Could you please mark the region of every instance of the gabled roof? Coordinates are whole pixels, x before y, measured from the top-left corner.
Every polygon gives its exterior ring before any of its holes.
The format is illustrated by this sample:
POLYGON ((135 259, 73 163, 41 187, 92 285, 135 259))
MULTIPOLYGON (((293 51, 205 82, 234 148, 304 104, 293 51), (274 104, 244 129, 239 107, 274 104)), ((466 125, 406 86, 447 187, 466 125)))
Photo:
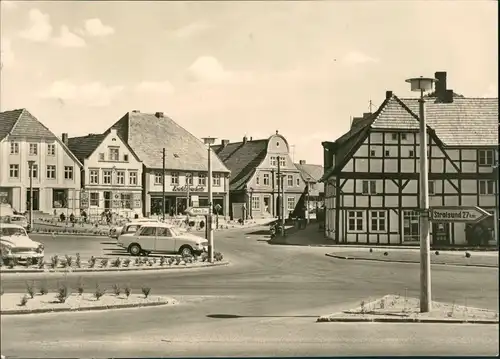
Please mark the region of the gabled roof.
MULTIPOLYGON (((83 163, 85 159, 89 158, 95 151, 108 135, 109 135, 110 131, 109 130, 102 134, 90 134, 86 136, 77 137, 69 138, 68 141, 69 148, 78 159, 83 163)), ((121 140, 137 161, 141 162, 140 160, 133 150, 120 136, 117 132, 117 137, 121 140)))
POLYGON ((10 136, 38 139, 51 140, 58 142, 59 144, 77 164, 81 167, 83 166, 76 156, 72 153, 66 145, 26 109, 19 109, 0 113, 0 142, 10 136))
MULTIPOLYGON (((303 164, 297 163, 299 164, 294 164, 301 173, 302 178, 306 181, 307 181, 309 177, 311 182, 319 182, 319 181, 322 177, 324 173, 324 167, 320 165, 310 164, 303 164)), ((317 183, 319 192, 323 192, 324 191, 324 187, 323 183, 317 183)))
POLYGON ((265 158, 267 154, 268 139, 262 140, 248 140, 244 142, 229 143, 224 146, 222 145, 216 145, 211 147, 217 155, 231 172, 230 185, 230 190, 235 191, 244 189, 245 185, 250 179, 255 171, 255 168, 260 165, 265 158))
MULTIPOLYGON (((132 111, 127 113, 119 120, 108 129, 115 128, 119 136, 129 145, 146 167, 157 169, 162 169, 162 148, 166 148, 166 168, 175 170, 198 171, 208 171, 208 153, 206 145, 199 139, 168 117, 132 111)), ((212 170, 216 172, 230 172, 219 159, 216 155, 212 154, 212 170)))
POLYGON ((16 109, 16 110, 1 112, 0 115, 0 140, 2 140, 9 135, 14 136, 19 136, 33 138, 53 139, 57 138, 50 130, 39 121, 26 109, 16 109))

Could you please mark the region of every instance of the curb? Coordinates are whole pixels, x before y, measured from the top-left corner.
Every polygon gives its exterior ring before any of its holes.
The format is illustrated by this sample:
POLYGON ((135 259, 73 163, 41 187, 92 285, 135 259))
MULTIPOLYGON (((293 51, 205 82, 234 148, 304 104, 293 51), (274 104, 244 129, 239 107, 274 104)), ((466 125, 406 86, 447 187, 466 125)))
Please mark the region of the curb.
MULTIPOLYGON (((44 309, 22 310, 14 310, 0 311, 0 315, 10 315, 33 314, 49 313, 66 312, 71 312, 94 311, 98 310, 121 309, 158 306, 170 304, 169 301, 162 301, 158 302, 145 303, 129 304, 120 304, 105 306, 107 305, 91 307, 75 308, 60 308, 44 309)), ((178 304, 175 300, 171 304, 178 304)))
MULTIPOLYGON (((327 253, 325 255, 328 257, 339 259, 348 260, 374 261, 378 262, 407 263, 412 263, 416 264, 420 263, 419 261, 405 260, 386 260, 374 258, 365 258, 367 257, 357 258, 344 256, 327 253)), ((431 265, 443 265, 450 266, 467 267, 490 268, 498 268, 498 265, 494 266, 495 265, 470 264, 465 264, 443 263, 432 263, 431 261, 431 265)))
POLYGON ((323 317, 319 317, 316 322, 343 322, 348 323, 371 322, 398 323, 408 323, 451 324, 499 324, 499 320, 476 320, 454 319, 443 319, 421 318, 399 318, 401 319, 393 318, 369 318, 365 317, 357 318, 340 317, 336 318, 323 317))
POLYGON ((38 235, 47 236, 51 235, 58 236, 68 236, 87 237, 109 237, 109 235, 107 234, 102 234, 84 233, 64 232, 29 232, 30 235, 38 235))
POLYGON ((35 273, 88 273, 111 272, 129 272, 159 270, 187 269, 191 269, 212 267, 225 266, 229 265, 229 262, 221 262, 210 264, 202 264, 194 266, 181 266, 177 265, 175 266, 153 267, 139 267, 135 268, 131 267, 111 268, 77 268, 69 270, 65 268, 56 269, 31 269, 21 270, 23 269, 15 270, 0 270, 0 274, 4 275, 7 274, 35 273))

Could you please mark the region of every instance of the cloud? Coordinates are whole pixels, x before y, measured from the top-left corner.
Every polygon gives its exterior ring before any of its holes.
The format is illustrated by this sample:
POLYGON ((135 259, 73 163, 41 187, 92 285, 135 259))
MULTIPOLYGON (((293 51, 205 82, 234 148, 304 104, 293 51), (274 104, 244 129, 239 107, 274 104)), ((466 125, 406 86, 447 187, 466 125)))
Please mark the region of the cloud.
POLYGON ((168 81, 158 82, 148 81, 144 81, 138 84, 136 88, 136 92, 147 94, 158 95, 166 95, 174 93, 174 88, 172 84, 168 81))
POLYGON ((185 39, 191 37, 208 29, 212 27, 212 26, 206 23, 202 22, 195 22, 182 27, 178 28, 172 32, 172 35, 177 38, 181 39, 185 39))
POLYGON ((87 46, 85 40, 81 37, 70 31, 67 26, 63 25, 62 27, 61 25, 61 33, 59 37, 54 39, 54 42, 60 46, 65 47, 83 47, 87 46))
POLYGON ((52 32, 52 27, 49 15, 43 13, 37 9, 31 9, 29 13, 30 24, 29 27, 22 31, 21 30, 20 36, 28 40, 36 42, 45 42, 49 40, 51 36, 52 32))
POLYGON ((196 81, 217 82, 226 81, 234 78, 234 73, 225 70, 222 64, 215 58, 211 56, 201 56, 194 61, 188 69, 187 74, 189 80, 196 81))
POLYGON ((10 39, 5 38, 1 38, 3 39, 0 39, 0 54, 1 66, 2 68, 6 67, 10 67, 14 63, 15 59, 15 56, 13 51, 11 47, 11 43, 10 39))
POLYGON ((497 98, 498 96, 498 86, 494 84, 490 84, 488 88, 486 93, 481 97, 485 98, 497 98))
POLYGON ((62 104, 69 103, 93 107, 101 107, 109 105, 118 94, 123 90, 123 86, 108 86, 99 82, 93 82, 79 85, 66 81, 56 81, 44 92, 40 94, 40 97, 47 99, 56 99, 62 104))
POLYGON ((344 62, 350 65, 364 64, 369 63, 375 63, 379 62, 379 59, 371 57, 367 55, 360 52, 355 52, 355 51, 347 54, 344 58, 344 62))
POLYGON ((101 20, 97 18, 92 18, 94 19, 89 19, 85 21, 85 29, 86 33, 90 36, 98 37, 107 36, 113 34, 115 31, 113 27, 109 26, 103 24, 101 20))
POLYGON ((16 9, 18 5, 17 3, 13 1, 1 0, 0 3, 1 10, 2 9, 16 9))

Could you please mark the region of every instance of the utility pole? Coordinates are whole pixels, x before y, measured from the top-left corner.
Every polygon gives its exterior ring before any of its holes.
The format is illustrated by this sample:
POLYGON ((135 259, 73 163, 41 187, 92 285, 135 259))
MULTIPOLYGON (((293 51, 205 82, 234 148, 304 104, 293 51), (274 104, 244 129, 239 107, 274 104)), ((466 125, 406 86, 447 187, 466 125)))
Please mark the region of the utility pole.
POLYGON ((277 208, 278 214, 278 223, 281 223, 281 218, 283 214, 282 211, 282 207, 281 188, 281 171, 280 160, 280 156, 277 156, 276 161, 277 159, 277 175, 276 177, 278 186, 277 190, 278 194, 278 204, 277 208))
POLYGON ((187 203, 186 207, 189 208, 190 206, 190 180, 189 182, 190 177, 191 177, 189 173, 186 173, 186 183, 187 191, 186 189, 187 195, 187 203))
POLYGON ((208 145, 207 154, 208 152, 208 197, 209 213, 207 216, 207 228, 208 240, 209 244, 208 245, 209 259, 210 263, 214 263, 214 236, 212 223, 213 221, 213 200, 212 185, 213 181, 211 152, 211 145, 215 142, 215 138, 208 137, 203 139, 204 143, 208 145))
POLYGON ((166 154, 166 150, 167 149, 163 148, 162 161, 162 208, 163 222, 165 222, 166 216, 165 211, 166 213, 165 206, 165 199, 166 201, 165 194, 165 180, 166 154))

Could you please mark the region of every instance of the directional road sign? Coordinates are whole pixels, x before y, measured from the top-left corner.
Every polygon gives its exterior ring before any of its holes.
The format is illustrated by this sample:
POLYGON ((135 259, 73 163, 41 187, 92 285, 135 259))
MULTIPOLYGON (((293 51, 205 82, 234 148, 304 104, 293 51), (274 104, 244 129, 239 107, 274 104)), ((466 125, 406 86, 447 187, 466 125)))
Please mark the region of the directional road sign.
POLYGON ((432 207, 430 211, 430 220, 434 222, 451 222, 472 223, 476 223, 492 215, 480 207, 474 206, 444 206, 442 207, 432 207))
POLYGON ((210 211, 209 207, 191 207, 186 210, 186 213, 191 216, 198 216, 209 215, 210 211))

